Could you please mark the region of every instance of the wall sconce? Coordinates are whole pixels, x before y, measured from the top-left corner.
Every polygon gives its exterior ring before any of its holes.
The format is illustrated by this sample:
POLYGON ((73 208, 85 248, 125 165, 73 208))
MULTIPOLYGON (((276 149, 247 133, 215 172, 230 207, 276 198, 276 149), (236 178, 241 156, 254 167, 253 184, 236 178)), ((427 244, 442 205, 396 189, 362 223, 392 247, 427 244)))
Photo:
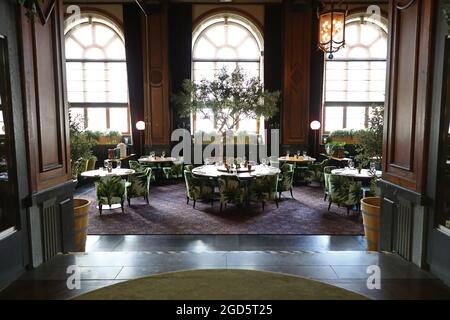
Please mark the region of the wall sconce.
POLYGON ((318 48, 328 54, 328 58, 331 59, 333 58, 333 53, 336 52, 345 45, 345 25, 347 13, 347 9, 343 10, 334 8, 334 3, 331 3, 331 8, 328 10, 324 10, 321 12, 317 11, 317 15, 319 19, 319 31, 318 48))

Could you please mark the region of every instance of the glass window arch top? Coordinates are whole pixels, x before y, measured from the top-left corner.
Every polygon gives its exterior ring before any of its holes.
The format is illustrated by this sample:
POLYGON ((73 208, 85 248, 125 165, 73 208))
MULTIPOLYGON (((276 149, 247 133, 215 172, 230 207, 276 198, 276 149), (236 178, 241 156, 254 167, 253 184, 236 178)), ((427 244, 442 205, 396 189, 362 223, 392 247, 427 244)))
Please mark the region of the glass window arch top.
MULTIPOLYGON (((212 80, 220 69, 224 67, 230 72, 237 67, 241 68, 246 76, 251 77, 258 77, 263 82, 263 38, 259 29, 249 20, 243 16, 234 13, 222 12, 208 17, 201 21, 196 27, 193 32, 192 45, 192 80, 197 82, 203 79, 212 80)), ((216 129, 209 119, 205 119, 200 115, 194 115, 192 128, 194 133, 197 129, 207 132, 213 131, 216 129)), ((263 121, 252 119, 247 119, 240 124, 238 130, 244 130, 259 133, 262 129, 263 121)))

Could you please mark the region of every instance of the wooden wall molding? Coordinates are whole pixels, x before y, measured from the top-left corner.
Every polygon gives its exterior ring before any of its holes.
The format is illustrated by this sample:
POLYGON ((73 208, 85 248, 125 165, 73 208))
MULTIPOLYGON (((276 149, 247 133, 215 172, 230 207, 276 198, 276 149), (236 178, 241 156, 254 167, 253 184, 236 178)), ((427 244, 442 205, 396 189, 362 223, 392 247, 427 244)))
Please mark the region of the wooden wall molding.
POLYGON ((151 13, 146 16, 143 15, 143 31, 144 87, 144 120, 146 124, 145 137, 145 145, 169 145, 171 133, 170 123, 169 94, 169 76, 168 53, 168 22, 167 5, 161 5, 161 9, 151 13))
POLYGON ((282 144, 300 144, 307 145, 309 132, 309 112, 310 80, 310 55, 312 39, 311 38, 312 10, 310 6, 303 6, 299 8, 292 7, 289 3, 285 3, 284 8, 284 40, 283 44, 284 70, 282 120, 282 144))
POLYGON ((62 1, 58 0, 54 2, 52 9, 44 12, 48 13, 45 24, 30 20, 25 14, 25 10, 21 8, 20 23, 21 30, 22 62, 23 95, 26 108, 26 120, 29 173, 31 184, 31 191, 36 192, 52 187, 70 180, 70 155, 68 121, 68 112, 66 100, 64 54, 62 1))
POLYGON ((434 2, 422 0, 395 0, 390 2, 389 13, 389 44, 386 101, 383 156, 383 178, 390 182, 420 193, 425 190, 427 161, 429 125, 428 117, 430 109, 432 70, 432 24, 434 9, 434 2))

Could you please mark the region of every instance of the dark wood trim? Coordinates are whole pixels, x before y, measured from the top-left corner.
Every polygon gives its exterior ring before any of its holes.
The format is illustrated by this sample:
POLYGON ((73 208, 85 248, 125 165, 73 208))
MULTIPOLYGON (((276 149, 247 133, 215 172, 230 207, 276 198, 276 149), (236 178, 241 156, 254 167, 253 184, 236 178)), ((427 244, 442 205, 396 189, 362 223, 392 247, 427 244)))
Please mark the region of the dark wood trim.
POLYGON ((195 30, 200 22, 212 16, 220 14, 225 14, 227 13, 239 15, 251 21, 258 29, 262 36, 264 33, 264 27, 257 18, 246 11, 242 9, 234 7, 224 6, 219 6, 221 7, 214 8, 207 11, 202 14, 195 19, 192 24, 192 30, 195 30))

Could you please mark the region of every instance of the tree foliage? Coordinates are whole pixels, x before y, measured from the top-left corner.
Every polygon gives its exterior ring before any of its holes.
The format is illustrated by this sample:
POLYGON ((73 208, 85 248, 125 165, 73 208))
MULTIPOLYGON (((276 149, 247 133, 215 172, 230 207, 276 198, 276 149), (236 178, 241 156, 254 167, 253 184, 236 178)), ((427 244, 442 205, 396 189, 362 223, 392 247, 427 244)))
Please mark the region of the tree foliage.
POLYGON ((237 67, 233 72, 229 73, 226 68, 222 68, 216 76, 214 80, 209 80, 203 79, 197 83, 186 78, 183 83, 181 92, 172 95, 172 102, 177 109, 180 116, 188 116, 199 113, 205 118, 215 122, 219 131, 224 132, 228 130, 233 130, 239 122, 246 118, 255 119, 261 116, 269 118, 278 112, 278 108, 277 104, 280 96, 280 91, 270 92, 265 90, 263 85, 257 77, 247 78, 241 68, 237 67))
POLYGON ((363 166, 367 166, 369 163, 375 159, 381 159, 382 151, 383 132, 383 128, 384 106, 380 105, 371 108, 371 113, 369 119, 369 124, 367 129, 357 131, 355 134, 356 139, 358 142, 356 149, 357 154, 355 158, 362 163, 363 166))

